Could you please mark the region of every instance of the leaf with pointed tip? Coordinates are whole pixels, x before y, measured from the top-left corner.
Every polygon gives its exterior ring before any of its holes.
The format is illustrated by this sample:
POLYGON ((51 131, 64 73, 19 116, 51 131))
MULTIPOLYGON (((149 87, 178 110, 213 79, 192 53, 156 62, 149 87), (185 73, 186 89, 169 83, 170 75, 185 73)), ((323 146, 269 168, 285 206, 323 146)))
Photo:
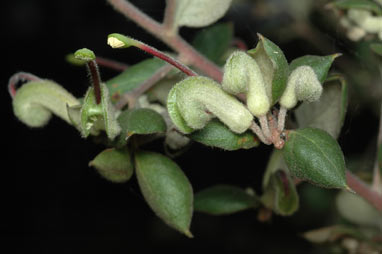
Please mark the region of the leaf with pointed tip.
POLYGON ((267 168, 263 177, 263 194, 261 198, 262 203, 267 207, 271 209, 276 213, 280 215, 286 216, 291 215, 298 210, 299 206, 299 197, 294 183, 292 179, 285 163, 282 156, 282 152, 279 150, 274 150, 269 160, 267 168))
POLYGON ((197 34, 192 43, 195 48, 196 49, 210 60, 218 64, 222 64, 222 57, 229 47, 232 40, 233 34, 233 25, 230 23, 223 23, 219 24, 216 24, 203 30, 197 34))
POLYGON ((259 145, 259 141, 255 135, 251 132, 247 132, 240 134, 235 133, 231 131, 228 127, 216 119, 213 119, 202 129, 190 134, 190 138, 205 145, 213 147, 218 147, 227 150, 231 151, 241 149, 249 149, 255 147, 259 145))
POLYGON ((295 110, 295 114, 297 122, 300 128, 311 127, 318 128, 327 131, 333 138, 337 139, 340 133, 346 114, 348 98, 348 92, 346 80, 341 75, 332 75, 327 80, 323 87, 323 92, 319 101, 310 103, 304 102, 295 110))
POLYGON ((290 131, 287 135, 287 139, 283 148, 283 155, 286 163, 291 173, 300 179, 305 180, 325 188, 349 188, 346 183, 345 172, 345 163, 343 154, 340 147, 334 138, 324 131, 319 129, 311 128, 306 128, 290 131))
POLYGON ((282 50, 274 43, 260 34, 258 34, 260 40, 255 48, 247 51, 257 62, 261 70, 266 86, 268 97, 272 99, 272 104, 275 104, 279 99, 285 90, 289 73, 289 68, 288 63, 282 50))
POLYGON ((159 59, 155 58, 150 58, 152 59, 147 59, 137 64, 131 66, 123 72, 115 77, 107 81, 106 84, 108 88, 113 102, 117 101, 120 97, 122 95, 127 92, 132 90, 137 87, 149 78, 159 69, 165 65, 165 62, 159 59))
POLYGON ((193 195, 192 186, 183 172, 176 163, 167 157, 157 153, 140 151, 136 153, 135 157, 136 167, 136 172, 139 185, 144 197, 148 204, 152 209, 165 223, 189 237, 193 237, 189 229, 193 211, 193 195))
POLYGON ((370 47, 374 52, 380 56, 382 56, 382 43, 372 43, 371 42, 370 47))
POLYGON ((230 6, 232 0, 178 0, 176 2, 174 18, 174 22, 176 26, 201 27, 207 26, 215 22, 222 17, 226 13, 230 6))
POLYGON ((330 3, 334 6, 341 9, 361 9, 371 11, 378 15, 382 14, 382 7, 380 6, 376 3, 372 1, 366 0, 340 0, 342 1, 337 1, 330 3))
POLYGON ((112 182, 118 183, 122 183, 126 182, 130 179, 133 174, 133 164, 131 159, 130 154, 127 148, 121 149, 110 148, 103 151, 94 158, 88 165, 94 167, 101 176, 108 180, 112 182))
POLYGON ((229 185, 215 185, 199 192, 195 194, 194 207, 195 211, 206 213, 214 215, 225 215, 234 213, 248 209, 252 209, 258 207, 259 203, 257 198, 249 194, 244 190, 238 187, 229 185))
POLYGON ((322 83, 325 81, 328 74, 330 68, 334 60, 342 54, 332 54, 334 55, 323 56, 307 55, 294 59, 290 64, 289 68, 290 72, 301 66, 305 66, 306 65, 311 67, 314 71, 317 76, 318 80, 322 83))

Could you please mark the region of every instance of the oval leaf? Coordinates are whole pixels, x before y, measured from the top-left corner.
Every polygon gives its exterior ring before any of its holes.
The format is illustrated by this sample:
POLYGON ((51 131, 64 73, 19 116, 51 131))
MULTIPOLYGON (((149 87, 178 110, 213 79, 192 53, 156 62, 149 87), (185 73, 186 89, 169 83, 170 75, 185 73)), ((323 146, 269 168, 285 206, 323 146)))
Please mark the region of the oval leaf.
POLYGON ((268 95, 272 100, 272 104, 275 104, 279 99, 285 90, 289 73, 289 68, 288 63, 282 50, 278 46, 268 39, 263 36, 258 34, 260 40, 256 47, 256 48, 249 50, 248 52, 257 62, 263 74, 264 81, 266 82, 268 91, 268 95))
POLYGON ((137 87, 152 76, 156 71, 165 65, 165 62, 159 59, 155 58, 151 58, 143 61, 137 64, 131 66, 123 72, 115 77, 106 82, 108 88, 113 102, 117 101, 121 95, 127 92, 132 90, 137 87))
POLYGON ((346 80, 342 76, 334 75, 329 77, 323 87, 324 89, 319 101, 310 103, 304 102, 295 110, 295 114, 297 122, 300 128, 311 127, 322 129, 329 133, 333 138, 337 139, 340 133, 345 117, 347 108, 348 96, 348 92, 346 80))
POLYGON ((159 217, 170 226, 181 232, 191 238, 193 236, 189 230, 193 211, 193 194, 192 187, 187 178, 178 165, 171 160, 169 158, 157 153, 147 152, 138 152, 135 157, 136 165, 136 171, 139 185, 144 197, 148 204, 157 215, 159 217))
POLYGON ((197 211, 206 213, 214 215, 223 215, 235 213, 243 210, 255 208, 258 206, 258 201, 256 197, 249 194, 244 190, 235 186, 225 185, 217 185, 212 187, 205 189, 195 194, 194 208, 196 212, 197 211))
POLYGON ((233 133, 229 128, 218 120, 217 119, 213 119, 202 129, 191 134, 189 137, 194 140, 208 146, 217 147, 230 151, 234 150, 243 149, 249 149, 255 147, 259 145, 259 141, 255 135, 251 132, 246 132, 242 134, 233 133))
POLYGON ((88 165, 94 167, 101 176, 108 180, 112 182, 119 183, 123 183, 129 180, 133 173, 133 166, 129 152, 127 149, 119 149, 111 148, 103 151, 94 158, 88 165))
POLYGON ((317 76, 318 80, 322 83, 325 81, 328 74, 328 72, 333 62, 336 58, 340 56, 340 54, 332 54, 334 55, 322 56, 308 55, 297 58, 293 60, 290 64, 289 68, 290 72, 301 66, 302 66, 306 65, 311 67, 314 71, 317 76))
POLYGON ((297 192, 296 187, 292 179, 282 156, 282 152, 279 150, 274 150, 271 156, 265 173, 263 177, 263 194, 261 198, 262 203, 267 207, 273 210, 277 214, 285 216, 291 215, 298 210, 299 206, 299 197, 297 192))
POLYGON ((226 13, 229 8, 231 4, 232 0, 176 0, 175 19, 175 23, 177 26, 200 27, 207 26, 215 22, 219 19, 226 13))
POLYGON ((158 113, 153 110, 146 108, 140 108, 129 111, 129 114, 126 119, 126 123, 127 131, 129 135, 136 134, 143 134, 164 133, 166 130, 166 124, 162 116, 158 113))
POLYGON ((179 111, 176 101, 176 87, 173 87, 170 91, 167 98, 167 109, 170 117, 172 121, 178 130, 179 129, 182 133, 186 134, 190 133, 194 131, 195 130, 189 127, 179 111))
POLYGON ((221 24, 216 24, 203 30, 197 34, 192 43, 195 48, 196 49, 205 56, 212 61, 218 64, 222 64, 222 57, 229 47, 231 43, 233 35, 233 25, 230 23, 223 23, 221 24))
POLYGON ((331 188, 344 188, 349 189, 346 183, 345 172, 345 163, 343 154, 340 147, 334 138, 324 131, 319 129, 310 128, 306 128, 289 132, 283 150, 283 155, 290 172, 300 179, 307 180, 322 187, 331 188))
POLYGON ((332 4, 336 7, 342 9, 361 9, 371 11, 378 15, 382 14, 382 8, 376 3, 372 1, 366 0, 343 0, 339 1, 332 2, 332 4))

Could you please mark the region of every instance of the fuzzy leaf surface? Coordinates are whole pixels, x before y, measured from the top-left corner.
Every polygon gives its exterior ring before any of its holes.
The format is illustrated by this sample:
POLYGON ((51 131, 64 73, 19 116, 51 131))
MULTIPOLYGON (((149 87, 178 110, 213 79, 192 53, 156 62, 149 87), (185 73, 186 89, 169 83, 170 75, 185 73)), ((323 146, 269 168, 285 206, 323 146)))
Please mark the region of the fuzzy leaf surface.
POLYGON ((157 153, 140 151, 135 156, 137 178, 140 188, 147 203, 156 214, 160 218, 171 227, 179 231, 189 237, 193 237, 189 229, 193 211, 193 195, 192 186, 183 172, 176 163, 167 157, 157 153))
POLYGON ((313 128, 306 128, 288 132, 287 140, 283 149, 283 155, 286 163, 291 173, 301 179, 306 180, 314 184, 327 188, 348 188, 345 176, 345 160, 341 149, 336 140, 326 132, 322 130, 313 128))

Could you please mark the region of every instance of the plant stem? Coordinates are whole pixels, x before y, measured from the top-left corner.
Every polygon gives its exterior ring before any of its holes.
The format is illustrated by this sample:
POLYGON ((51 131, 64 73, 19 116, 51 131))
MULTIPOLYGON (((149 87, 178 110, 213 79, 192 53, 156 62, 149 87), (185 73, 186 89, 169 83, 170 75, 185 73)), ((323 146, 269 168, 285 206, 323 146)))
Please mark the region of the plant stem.
POLYGON ((285 122, 287 113, 287 108, 286 108, 282 106, 281 105, 279 112, 277 120, 278 118, 278 124, 277 128, 280 132, 284 130, 285 126, 285 122))
POLYGON ((8 91, 12 98, 16 95, 17 89, 16 87, 19 82, 22 81, 39 81, 42 79, 30 73, 24 72, 18 72, 11 76, 8 83, 8 91))
POLYGON ((162 41, 175 51, 179 53, 182 59, 186 60, 186 64, 190 64, 196 67, 204 73, 219 82, 222 80, 222 76, 223 74, 220 68, 212 62, 198 52, 189 44, 184 40, 177 34, 168 33, 165 26, 157 22, 142 12, 128 1, 124 0, 107 0, 116 10, 124 15, 136 23, 162 41))
POLYGON ((92 60, 87 62, 87 67, 91 78, 95 96, 96 100, 96 104, 100 104, 101 102, 101 90, 100 86, 101 80, 97 64, 95 60, 92 60))
POLYGON ((176 30, 178 29, 175 23, 175 19, 176 3, 177 0, 167 0, 166 3, 166 7, 164 16, 163 25, 164 29, 166 30, 169 35, 173 35, 177 34, 178 31, 176 30))
POLYGON ((128 65, 116 61, 101 57, 96 57, 96 62, 99 66, 108 68, 114 70, 119 71, 123 71, 127 69, 128 67, 128 65))
POLYGON ((382 105, 381 103, 380 116, 379 129, 378 133, 376 149, 376 157, 374 167, 372 185, 372 189, 376 191, 379 191, 382 195, 382 183, 381 178, 382 178, 381 174, 381 170, 379 166, 379 150, 381 146, 382 142, 382 105))
POLYGON ((258 125, 254 122, 253 121, 250 127, 251 130, 257 135, 261 142, 263 142, 265 144, 270 145, 271 143, 264 135, 262 130, 259 125, 258 125))
POLYGON ((272 138, 271 139, 271 135, 272 137, 271 132, 268 125, 268 120, 266 115, 265 115, 258 117, 259 119, 260 125, 265 137, 269 142, 272 138))
POLYGON ((382 211, 382 194, 380 194, 375 191, 354 175, 349 171, 347 169, 346 173, 347 185, 359 195, 362 197, 375 207, 378 211, 382 211))
POLYGON ((124 94, 115 106, 118 109, 122 109, 127 103, 129 107, 129 108, 133 108, 135 105, 137 99, 148 90, 155 84, 160 80, 163 78, 171 71, 172 67, 171 65, 166 64, 166 65, 162 67, 158 70, 148 79, 136 88, 130 92, 124 94))

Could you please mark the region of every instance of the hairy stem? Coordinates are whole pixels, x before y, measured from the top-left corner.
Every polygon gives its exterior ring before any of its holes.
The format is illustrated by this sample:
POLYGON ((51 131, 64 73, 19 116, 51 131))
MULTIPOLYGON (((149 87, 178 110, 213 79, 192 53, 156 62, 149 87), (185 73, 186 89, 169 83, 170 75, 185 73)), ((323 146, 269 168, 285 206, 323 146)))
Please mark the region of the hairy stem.
POLYGON ((170 36, 171 35, 177 34, 177 27, 175 23, 175 19, 176 3, 177 0, 167 0, 166 3, 166 7, 164 16, 163 25, 164 28, 170 36))
POLYGON ((117 110, 118 109, 122 109, 127 103, 129 107, 129 108, 133 108, 135 105, 137 99, 143 94, 147 91, 160 80, 163 78, 171 71, 172 67, 171 65, 165 65, 155 72, 150 78, 145 81, 139 86, 130 92, 127 93, 123 95, 116 105, 117 110))
POLYGON ((96 100, 96 104, 100 104, 101 102, 101 90, 100 86, 101 82, 100 74, 99 73, 97 64, 95 60, 92 60, 87 62, 87 66, 92 82, 93 88, 94 86, 94 91, 96 100))
POLYGON ((219 82, 222 80, 223 73, 219 67, 198 52, 189 44, 178 35, 176 34, 172 34, 167 32, 165 26, 157 22, 144 13, 142 12, 128 1, 124 0, 107 0, 116 10, 124 15, 165 43, 171 48, 175 51, 179 53, 182 59, 185 59, 186 64, 190 64, 196 67, 204 73, 219 82))
POLYGON ((99 66, 108 68, 114 70, 119 71, 123 71, 127 69, 128 67, 128 65, 109 59, 101 57, 96 57, 96 62, 99 66))
POLYGON ((271 137, 272 136, 271 133, 270 129, 268 125, 268 120, 266 115, 262 115, 264 116, 260 116, 259 119, 260 125, 263 132, 267 140, 272 140, 271 137))
POLYGON ((277 128, 280 132, 284 130, 285 126, 286 117, 287 113, 287 108, 286 108, 282 106, 281 106, 279 111, 278 118, 278 124, 277 128))
POLYGON ((253 121, 250 127, 251 130, 257 135, 261 142, 263 142, 265 144, 270 145, 271 143, 271 142, 267 140, 267 139, 264 135, 262 130, 259 125, 254 122, 253 121))

